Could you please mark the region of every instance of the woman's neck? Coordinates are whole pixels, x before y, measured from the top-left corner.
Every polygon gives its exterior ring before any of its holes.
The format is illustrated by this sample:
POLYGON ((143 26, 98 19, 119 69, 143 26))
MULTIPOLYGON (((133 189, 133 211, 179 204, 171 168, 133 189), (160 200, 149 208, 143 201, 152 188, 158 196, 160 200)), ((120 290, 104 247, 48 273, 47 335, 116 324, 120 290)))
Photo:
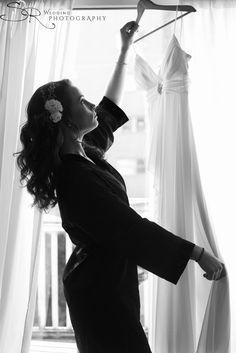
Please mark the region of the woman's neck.
POLYGON ((82 141, 78 140, 70 141, 67 140, 66 142, 65 139, 63 144, 60 150, 61 154, 73 153, 74 154, 79 154, 85 157, 87 157, 83 147, 82 145, 82 141))
POLYGON ((86 154, 82 145, 82 141, 76 140, 77 141, 72 141, 64 142, 62 146, 61 145, 60 153, 61 155, 70 154, 77 154, 82 156, 87 159, 91 162, 95 164, 86 154))

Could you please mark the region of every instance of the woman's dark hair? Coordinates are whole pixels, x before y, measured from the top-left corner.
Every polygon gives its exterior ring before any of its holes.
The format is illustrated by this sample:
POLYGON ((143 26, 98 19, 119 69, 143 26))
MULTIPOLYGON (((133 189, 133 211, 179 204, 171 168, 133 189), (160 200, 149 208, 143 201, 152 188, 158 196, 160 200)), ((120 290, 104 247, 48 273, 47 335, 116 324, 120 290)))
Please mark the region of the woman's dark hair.
MULTIPOLYGON (((45 100, 45 96, 41 93, 50 90, 52 81, 38 88, 32 96, 26 108, 27 120, 21 129, 20 138, 23 148, 20 152, 17 152, 17 163, 21 176, 20 181, 22 185, 25 180, 28 192, 33 195, 34 201, 32 206, 37 205, 38 208, 45 211, 50 207, 54 207, 57 203, 57 199, 55 187, 55 170, 59 167, 61 162, 60 153, 60 148, 63 143, 63 135, 61 127, 62 121, 69 120, 70 114, 70 98, 67 89, 71 84, 70 80, 64 80, 53 82, 54 86, 54 95, 61 103, 63 107, 63 113, 61 121, 55 123, 50 120, 50 113, 44 108, 45 100)), ((90 146, 92 151, 93 146, 90 146)))

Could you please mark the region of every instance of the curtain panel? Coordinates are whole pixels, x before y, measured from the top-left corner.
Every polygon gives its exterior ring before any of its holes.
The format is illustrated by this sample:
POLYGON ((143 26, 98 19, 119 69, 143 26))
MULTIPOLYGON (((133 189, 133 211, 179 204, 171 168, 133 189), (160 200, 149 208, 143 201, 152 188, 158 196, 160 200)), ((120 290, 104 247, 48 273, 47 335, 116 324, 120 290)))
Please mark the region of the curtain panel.
POLYGON ((4 15, 0 20, 0 156, 0 215, 1 219, 0 238, 0 353, 25 353, 29 350, 35 307, 39 260, 40 232, 42 213, 31 207, 33 199, 19 183, 19 172, 16 166, 16 159, 12 153, 22 150, 19 140, 20 129, 26 118, 26 105, 36 88, 40 85, 53 80, 57 80, 63 77, 63 60, 56 60, 65 53, 70 23, 56 23, 54 30, 48 28, 53 26, 45 15, 44 10, 53 9, 73 9, 73 0, 62 0, 58 1, 26 1, 20 4, 15 3, 13 7, 7 7, 8 1, 0 2, 0 15, 4 15), (23 16, 19 8, 27 8, 32 17, 23 16), (42 43, 40 35, 48 30, 47 41, 42 43), (42 64, 38 60, 43 54, 48 60, 42 64), (44 50, 50 45, 53 50, 44 50))

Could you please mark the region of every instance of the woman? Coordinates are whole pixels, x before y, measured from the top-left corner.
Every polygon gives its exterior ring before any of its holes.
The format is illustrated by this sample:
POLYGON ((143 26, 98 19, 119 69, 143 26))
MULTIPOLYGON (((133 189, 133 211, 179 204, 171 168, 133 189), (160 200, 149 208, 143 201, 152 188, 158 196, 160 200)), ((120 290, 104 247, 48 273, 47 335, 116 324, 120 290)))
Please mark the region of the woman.
POLYGON ((137 269, 138 265, 174 284, 177 283, 189 260, 196 260, 205 272, 204 276, 209 280, 218 279, 225 275, 224 266, 214 257, 193 243, 174 235, 156 224, 140 216, 130 208, 124 181, 120 174, 104 159, 104 154, 114 141, 113 132, 129 119, 118 105, 121 96, 128 53, 133 36, 138 26, 134 21, 127 23, 121 30, 122 48, 115 70, 105 95, 97 107, 84 98, 80 90, 71 84, 70 80, 64 80, 47 84, 36 90, 29 102, 27 110, 28 119, 21 132, 23 148, 18 157, 17 161, 21 171, 21 180, 26 180, 27 189, 34 197, 34 204, 45 210, 58 203, 62 220, 62 225, 76 246, 65 268, 63 275, 64 293, 68 305, 79 353, 151 353, 144 331, 140 323, 140 308, 137 269))

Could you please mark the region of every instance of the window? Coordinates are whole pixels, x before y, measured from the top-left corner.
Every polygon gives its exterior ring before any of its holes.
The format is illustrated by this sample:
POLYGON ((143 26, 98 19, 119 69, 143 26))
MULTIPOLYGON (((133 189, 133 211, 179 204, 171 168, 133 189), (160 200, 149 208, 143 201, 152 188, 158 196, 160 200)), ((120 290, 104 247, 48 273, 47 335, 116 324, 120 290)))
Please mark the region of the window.
POLYGON ((123 159, 117 160, 117 168, 120 172, 122 174, 127 176, 128 175, 134 175, 142 173, 146 172, 145 171, 145 163, 144 159, 138 158, 139 159, 134 158, 130 159, 123 159))
POLYGON ((141 131, 145 130, 145 120, 144 115, 140 115, 136 117, 136 129, 137 131, 141 131))
POLYGON ((136 170, 138 174, 146 172, 145 171, 145 160, 143 159, 138 159, 137 162, 137 168, 136 170))
MULTIPOLYGON (((114 11, 106 10, 80 10, 80 19, 84 13, 85 18, 92 15, 96 17, 96 21, 74 21, 71 25, 71 36, 68 42, 68 50, 65 56, 63 78, 69 78, 73 85, 77 86, 91 102, 98 104, 104 95, 110 76, 114 69, 120 47, 120 36, 119 29, 132 18, 136 17, 136 10, 128 11, 118 10, 114 11), (78 40, 75 41, 75 36, 79 32, 78 40)), ((57 206, 48 213, 44 215, 38 287, 38 292, 35 311, 34 326, 32 337, 35 343, 38 339, 50 340, 57 340, 71 342, 75 348, 73 332, 67 307, 63 298, 61 279, 64 266, 73 250, 73 245, 68 236, 61 227, 61 220, 57 206)), ((126 182, 131 206, 140 214, 147 214, 147 201, 145 197, 145 137, 144 102, 142 95, 134 83, 133 75, 128 66, 128 78, 121 107, 126 113, 130 120, 115 132, 116 143, 110 149, 107 156, 108 161, 118 169, 124 177, 126 182)), ((143 270, 138 269, 143 282, 140 286, 141 312, 141 319, 144 326, 144 319, 143 288, 145 276, 143 270)), ((45 41, 47 41, 47 34, 45 30, 45 41)), ((36 58, 40 60, 44 58, 36 58)))

